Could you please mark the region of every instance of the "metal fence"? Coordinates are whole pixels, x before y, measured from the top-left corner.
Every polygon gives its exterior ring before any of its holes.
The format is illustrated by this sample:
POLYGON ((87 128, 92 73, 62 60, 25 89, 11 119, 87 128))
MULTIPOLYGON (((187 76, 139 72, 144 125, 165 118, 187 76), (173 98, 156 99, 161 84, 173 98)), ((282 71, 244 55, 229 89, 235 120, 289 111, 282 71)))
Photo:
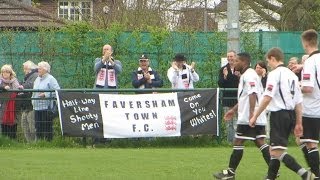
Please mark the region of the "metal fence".
MULTIPOLYGON (((43 98, 32 98, 31 96, 33 92, 40 92, 39 90, 33 90, 18 90, 0 91, 0 120, 1 126, 0 131, 2 136, 6 136, 18 142, 34 142, 40 140, 52 141, 54 139, 64 138, 61 134, 60 122, 59 119, 58 114, 55 113, 53 104, 56 99, 54 98, 48 98, 44 100, 43 98)), ((238 90, 236 89, 220 89, 219 98, 218 97, 219 105, 218 112, 220 119, 218 120, 220 136, 219 137, 215 137, 219 142, 226 139, 227 134, 227 130, 221 118, 222 118, 224 106, 233 106, 236 100, 236 97, 224 97, 224 92, 230 92, 238 90)), ((135 89, 100 89, 96 90, 90 89, 63 89, 70 92, 99 93, 108 93, 115 92, 123 94, 136 93, 136 92, 143 93, 141 92, 147 93, 155 90, 152 89, 147 89, 143 90, 135 89)), ((185 90, 157 89, 157 92, 172 92, 187 91, 202 90, 204 89, 185 90)), ((54 93, 54 90, 41 90, 41 92, 46 92, 54 93)), ((72 136, 67 138, 73 138, 72 136)))
MULTIPOLYGON (((137 60, 141 54, 145 52, 149 55, 151 66, 157 70, 161 77, 165 77, 168 68, 174 54, 179 52, 185 53, 189 60, 197 62, 197 70, 199 74, 204 80, 208 79, 209 83, 203 83, 197 86, 203 88, 214 87, 218 74, 220 68, 220 59, 225 56, 227 49, 226 43, 227 39, 227 32, 210 32, 206 33, 198 32, 171 32, 160 34, 157 32, 120 32, 100 31, 83 33, 80 28, 78 33, 73 33, 50 31, 27 32, 21 31, 0 31, 0 64, 12 64, 20 80, 23 76, 23 71, 20 71, 22 63, 29 59, 35 62, 44 60, 50 63, 51 67, 51 72, 59 81, 60 87, 69 88, 92 88, 94 79, 93 66, 93 62, 95 58, 101 56, 101 50, 103 43, 108 43, 114 46, 115 52, 115 58, 125 63, 124 70, 120 75, 119 82, 120 87, 130 88, 130 82, 131 72, 137 68, 137 60)), ((252 56, 252 64, 254 65, 256 61, 263 60, 266 52, 272 47, 280 47, 284 52, 287 61, 292 56, 301 57, 304 53, 300 40, 301 32, 261 32, 241 33, 241 51, 249 52, 252 56)), ((169 87, 169 82, 165 79, 165 87, 169 87)))

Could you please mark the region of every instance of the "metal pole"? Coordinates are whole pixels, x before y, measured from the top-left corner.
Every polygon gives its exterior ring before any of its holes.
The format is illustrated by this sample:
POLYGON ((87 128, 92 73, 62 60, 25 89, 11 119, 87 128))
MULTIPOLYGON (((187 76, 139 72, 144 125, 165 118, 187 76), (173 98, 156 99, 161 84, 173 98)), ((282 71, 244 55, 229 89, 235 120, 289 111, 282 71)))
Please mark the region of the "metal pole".
POLYGON ((208 23, 207 8, 207 0, 205 0, 204 16, 204 32, 207 32, 208 30, 208 23))
POLYGON ((233 50, 235 50, 238 54, 240 51, 240 33, 239 14, 239 0, 227 0, 227 49, 228 51, 233 50))

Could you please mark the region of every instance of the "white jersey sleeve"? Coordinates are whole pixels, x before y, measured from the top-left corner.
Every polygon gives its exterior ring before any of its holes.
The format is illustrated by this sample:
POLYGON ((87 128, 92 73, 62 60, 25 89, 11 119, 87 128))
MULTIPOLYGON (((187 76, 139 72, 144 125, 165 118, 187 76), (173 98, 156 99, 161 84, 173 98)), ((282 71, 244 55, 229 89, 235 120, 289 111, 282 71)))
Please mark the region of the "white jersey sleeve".
MULTIPOLYGON (((238 119, 237 124, 248 125, 250 116, 250 112, 249 111, 250 107, 249 96, 254 93, 256 94, 257 100, 254 108, 257 109, 259 104, 258 99, 261 99, 261 95, 263 91, 263 88, 259 77, 253 69, 249 68, 242 74, 239 82, 238 93, 238 119)), ((265 125, 266 123, 266 116, 264 112, 258 117, 258 119, 256 123, 258 125, 265 125)))
POLYGON ((305 62, 303 67, 302 74, 301 86, 303 87, 305 86, 306 88, 306 86, 310 87, 314 87, 315 77, 315 63, 313 58, 308 58, 305 62))
POLYGON ((320 53, 314 54, 308 58, 305 62, 302 73, 301 87, 312 87, 313 89, 311 93, 304 93, 303 96, 303 104, 302 102, 303 108, 303 116, 305 117, 316 118, 320 118, 320 89, 319 85, 320 81, 320 63, 319 58, 320 60, 320 53))
POLYGON ((279 84, 279 80, 278 80, 279 78, 277 74, 279 74, 275 71, 271 71, 268 75, 268 76, 266 84, 266 88, 264 93, 264 97, 266 95, 271 97, 273 98, 277 92, 277 91, 279 84))

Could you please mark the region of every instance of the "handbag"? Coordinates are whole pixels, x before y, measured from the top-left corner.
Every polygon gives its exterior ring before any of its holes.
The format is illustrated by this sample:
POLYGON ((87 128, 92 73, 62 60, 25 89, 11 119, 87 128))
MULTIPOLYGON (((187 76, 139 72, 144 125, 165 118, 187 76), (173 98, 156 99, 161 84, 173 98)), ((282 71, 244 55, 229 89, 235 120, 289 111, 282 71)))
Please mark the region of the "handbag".
POLYGON ((48 113, 49 117, 53 119, 57 117, 59 114, 56 100, 53 100, 52 103, 50 101, 48 108, 48 113))

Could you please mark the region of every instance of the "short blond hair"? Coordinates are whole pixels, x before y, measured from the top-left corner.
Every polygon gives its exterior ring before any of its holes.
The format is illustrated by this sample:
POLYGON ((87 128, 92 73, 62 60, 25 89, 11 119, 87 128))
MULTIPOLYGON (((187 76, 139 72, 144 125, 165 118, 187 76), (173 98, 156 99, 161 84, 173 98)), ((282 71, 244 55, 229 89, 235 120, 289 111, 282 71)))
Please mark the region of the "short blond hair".
POLYGON ((10 74, 10 79, 13 79, 11 78, 16 77, 16 74, 13 70, 12 66, 10 64, 6 64, 2 66, 1 69, 1 73, 6 72, 10 73, 11 75, 10 74))

